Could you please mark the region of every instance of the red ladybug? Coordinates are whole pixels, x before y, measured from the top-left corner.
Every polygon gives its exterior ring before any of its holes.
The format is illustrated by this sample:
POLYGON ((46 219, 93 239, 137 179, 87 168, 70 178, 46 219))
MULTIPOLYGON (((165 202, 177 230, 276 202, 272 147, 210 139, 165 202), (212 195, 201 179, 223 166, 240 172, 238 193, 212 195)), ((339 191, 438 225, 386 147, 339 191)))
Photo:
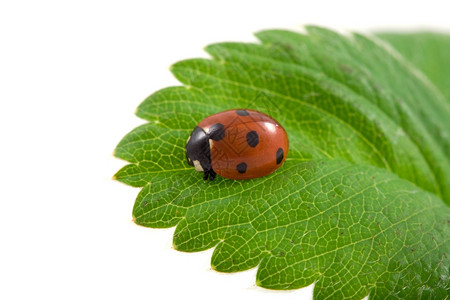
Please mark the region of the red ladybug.
POLYGON ((203 178, 213 180, 217 174, 226 178, 239 180, 257 178, 267 175, 277 170, 285 161, 288 150, 288 137, 282 126, 268 115, 257 111, 245 109, 233 109, 214 114, 206 118, 196 126, 188 139, 186 146, 186 157, 189 164, 195 167, 197 171, 205 173, 203 178))

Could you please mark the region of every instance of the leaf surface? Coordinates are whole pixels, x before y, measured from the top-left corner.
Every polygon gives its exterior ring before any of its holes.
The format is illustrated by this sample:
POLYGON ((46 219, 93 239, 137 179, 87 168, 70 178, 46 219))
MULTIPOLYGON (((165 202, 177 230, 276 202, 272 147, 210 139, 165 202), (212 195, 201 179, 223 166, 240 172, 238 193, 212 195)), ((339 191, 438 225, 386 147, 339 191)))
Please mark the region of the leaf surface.
POLYGON ((263 31, 257 34, 262 44, 224 43, 210 45, 206 49, 213 59, 192 59, 176 63, 171 70, 184 86, 166 88, 151 95, 139 107, 136 114, 149 122, 132 131, 117 146, 115 156, 130 162, 114 176, 126 184, 142 188, 133 208, 133 218, 138 225, 159 228, 177 226, 173 242, 177 250, 189 252, 215 248, 211 262, 213 269, 224 272, 235 272, 258 266, 257 285, 273 289, 296 289, 316 282, 314 293, 316 298, 362 298, 367 295, 376 299, 389 297, 408 298, 446 298, 449 290, 449 228, 450 210, 449 103, 442 92, 413 65, 377 38, 354 34, 348 37, 317 27, 308 27, 308 35, 278 30, 263 31), (274 174, 253 180, 235 181, 220 178, 207 183, 185 162, 184 145, 191 131, 205 116, 224 110, 242 107, 261 110, 278 120, 289 134, 290 148, 286 163, 274 174))
POLYGON ((405 57, 405 59, 412 63, 425 74, 428 79, 440 90, 450 103, 450 36, 445 34, 429 32, 421 32, 419 33, 382 33, 376 34, 382 39, 386 41, 405 57))

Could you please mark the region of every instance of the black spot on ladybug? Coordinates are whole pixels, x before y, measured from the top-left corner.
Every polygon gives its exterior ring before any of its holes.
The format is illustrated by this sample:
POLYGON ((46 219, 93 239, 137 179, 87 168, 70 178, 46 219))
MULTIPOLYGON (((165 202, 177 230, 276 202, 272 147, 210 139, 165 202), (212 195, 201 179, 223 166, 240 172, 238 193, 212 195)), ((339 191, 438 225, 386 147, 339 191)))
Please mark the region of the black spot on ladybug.
POLYGON ((276 153, 276 163, 279 164, 282 162, 284 156, 284 152, 282 148, 279 148, 276 153))
POLYGON ((236 113, 240 116, 248 116, 249 114, 249 112, 245 110, 236 110, 236 113))
POLYGON ((250 147, 256 147, 259 143, 259 137, 256 131, 251 131, 247 133, 246 138, 247 142, 250 147))
POLYGON ((225 134, 225 130, 224 125, 220 123, 216 123, 211 126, 209 130, 209 138, 215 140, 213 141, 218 141, 224 138, 225 134))
POLYGON ((244 162, 241 163, 236 166, 237 171, 240 173, 245 173, 247 168, 247 164, 244 162))

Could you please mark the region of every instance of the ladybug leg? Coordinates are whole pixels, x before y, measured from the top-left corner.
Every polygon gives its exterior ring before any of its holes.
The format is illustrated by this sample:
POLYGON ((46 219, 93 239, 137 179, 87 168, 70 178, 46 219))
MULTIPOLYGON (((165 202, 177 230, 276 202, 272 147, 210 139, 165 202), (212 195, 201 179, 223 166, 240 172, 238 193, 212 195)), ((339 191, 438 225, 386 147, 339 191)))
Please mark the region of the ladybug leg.
POLYGON ((211 181, 215 179, 216 175, 216 173, 212 170, 214 169, 208 169, 210 170, 205 170, 203 175, 203 179, 206 180, 209 178, 210 181, 211 179, 211 181))
POLYGON ((212 170, 214 169, 210 169, 209 172, 209 178, 211 181, 215 179, 216 175, 216 173, 212 170))

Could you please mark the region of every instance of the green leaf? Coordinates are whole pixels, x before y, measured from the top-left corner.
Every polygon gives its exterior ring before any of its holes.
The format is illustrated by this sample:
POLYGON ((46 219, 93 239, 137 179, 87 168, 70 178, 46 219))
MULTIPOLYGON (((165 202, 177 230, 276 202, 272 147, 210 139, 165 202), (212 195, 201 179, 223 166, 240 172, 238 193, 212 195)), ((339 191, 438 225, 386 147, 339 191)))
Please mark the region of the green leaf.
POLYGON ((447 298, 450 285, 449 269, 450 179, 449 135, 450 125, 449 103, 440 91, 419 70, 377 38, 354 34, 346 37, 318 27, 307 27, 308 35, 278 30, 263 31, 256 34, 262 44, 224 43, 210 45, 206 49, 213 59, 192 59, 176 63, 171 70, 184 86, 166 88, 151 95, 139 107, 136 115, 150 122, 132 131, 117 146, 115 155, 131 163, 114 176, 124 183, 142 188, 133 207, 133 218, 137 224, 157 228, 176 227, 173 243, 175 249, 188 252, 199 251, 215 247, 211 262, 213 269, 223 272, 235 272, 257 267, 257 285, 273 289, 296 289, 315 282, 314 298, 362 298, 367 295, 376 299, 396 298, 447 298), (201 175, 187 165, 184 152, 185 141, 196 124, 209 115, 223 110, 243 107, 257 109, 270 114, 284 126, 290 138, 290 149, 286 162, 277 172, 262 178, 240 181, 218 178, 212 182, 202 180, 201 175))
POLYGON ((422 32, 420 33, 411 33, 407 34, 393 33, 382 33, 378 34, 379 37, 388 42, 410 62, 427 76, 446 98, 450 103, 450 35, 428 32, 422 32))

